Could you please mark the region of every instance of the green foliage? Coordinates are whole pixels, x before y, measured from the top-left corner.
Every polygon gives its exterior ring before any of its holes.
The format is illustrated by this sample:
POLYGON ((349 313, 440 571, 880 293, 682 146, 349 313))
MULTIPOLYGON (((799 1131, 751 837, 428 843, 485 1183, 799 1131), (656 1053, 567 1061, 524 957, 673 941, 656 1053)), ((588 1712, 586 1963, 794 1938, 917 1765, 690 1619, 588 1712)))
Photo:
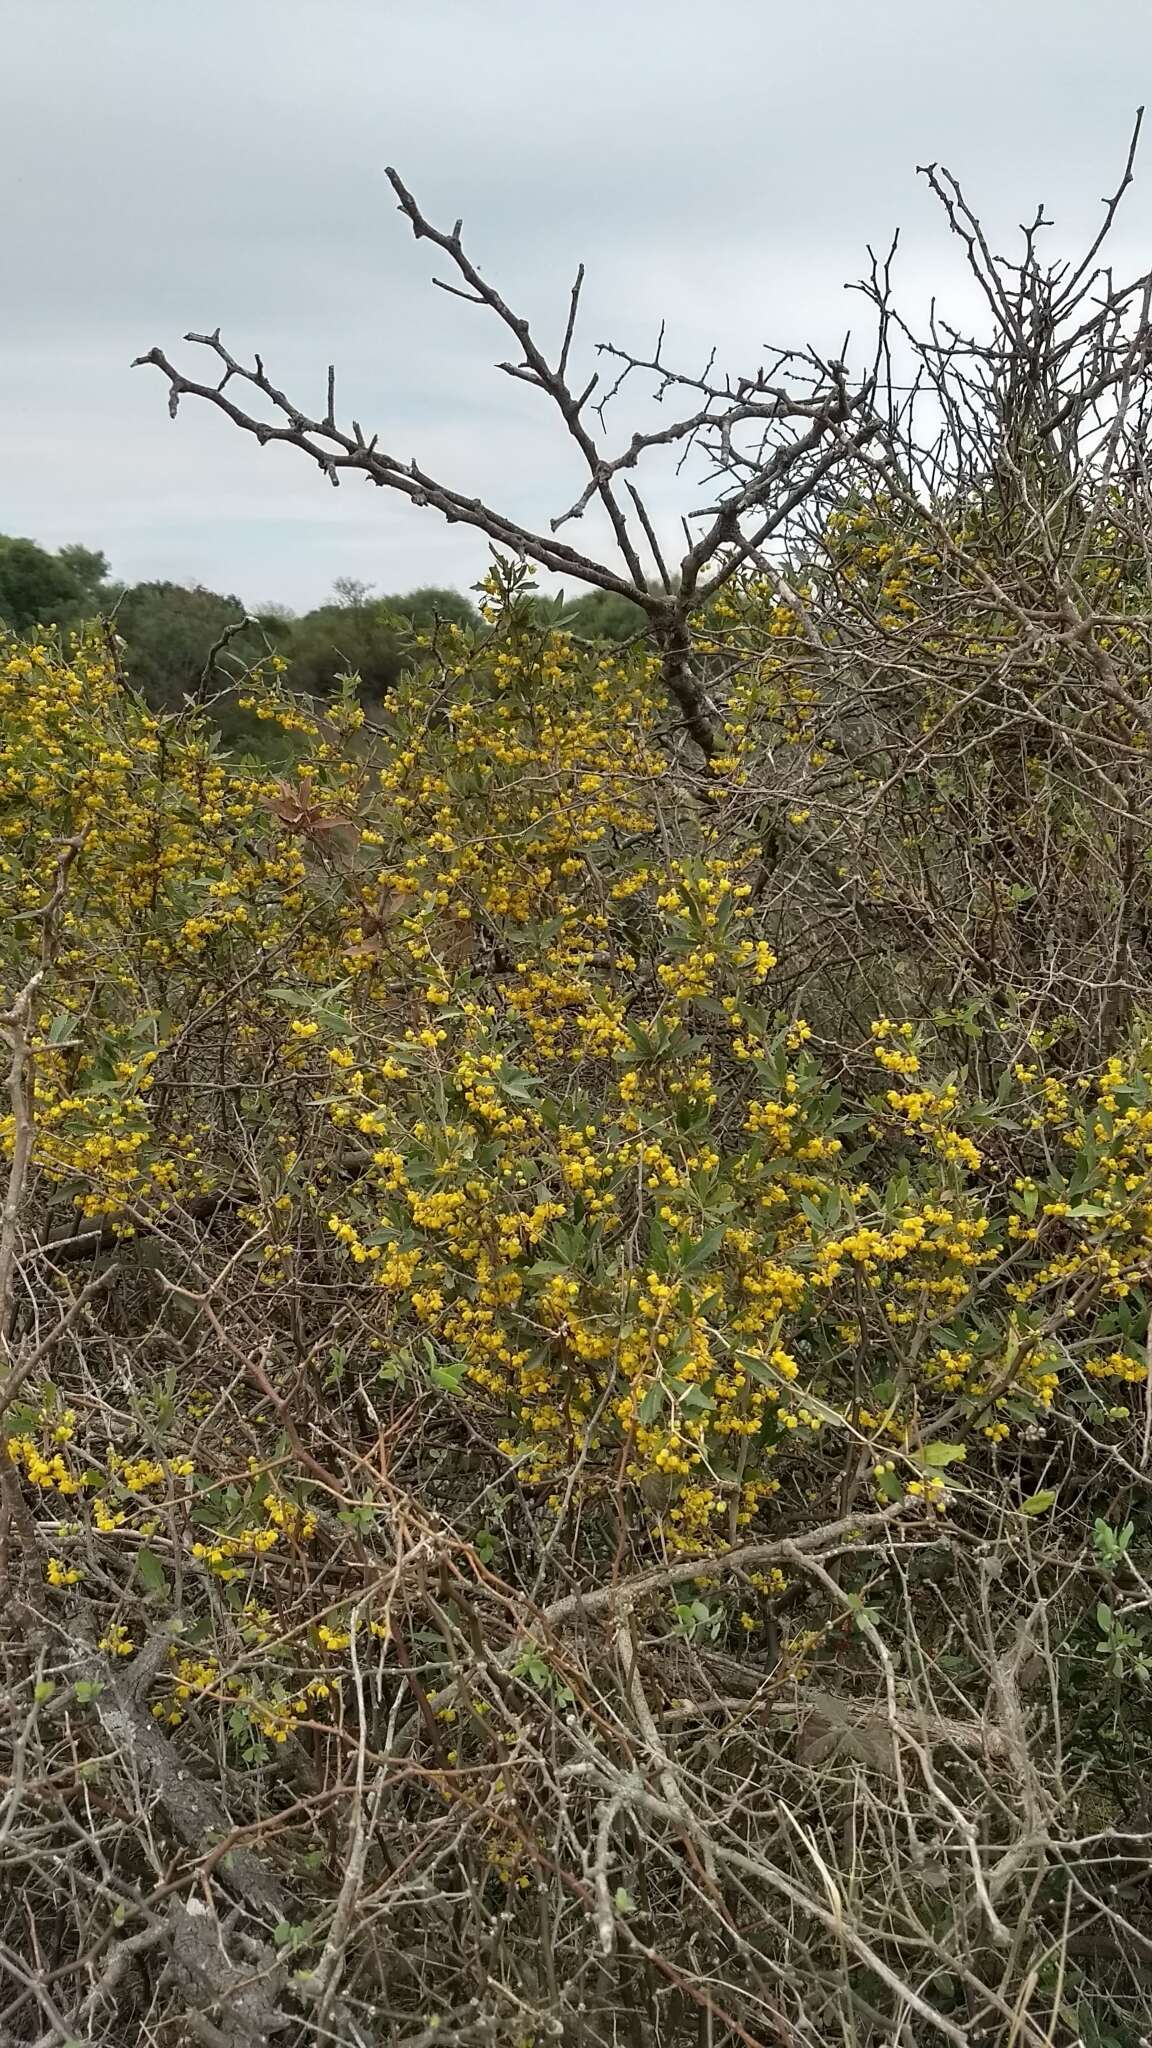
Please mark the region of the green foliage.
POLYGON ((1134 1522, 1128 1521, 1119 1529, 1114 1529, 1108 1520, 1098 1517, 1093 1525, 1092 1542, 1096 1559, 1101 1569, 1110 1576, 1126 1562, 1134 1532, 1134 1522))
POLYGON ((593 640, 626 641, 644 633, 647 626, 647 616, 640 606, 611 591, 592 590, 571 601, 561 600, 557 623, 582 637, 593 640))
POLYGON ((319 699, 331 697, 342 674, 355 674, 363 698, 377 703, 385 697, 417 654, 421 640, 448 626, 472 628, 480 623, 474 606, 457 592, 428 588, 397 597, 372 597, 364 586, 349 586, 344 601, 317 608, 293 622, 282 647, 289 661, 293 687, 319 699))
POLYGON ((0 536, 0 620, 17 631, 27 631, 41 624, 68 624, 81 613, 87 587, 74 559, 77 553, 87 558, 89 550, 67 550, 54 555, 27 538, 0 536))
MULTIPOLYGON (((884 979, 860 1029, 832 1017, 812 973, 813 1022, 799 1015, 745 789, 763 755, 798 747, 788 660, 773 651, 733 719, 709 804, 683 801, 651 654, 544 628, 526 575, 507 563, 490 580, 482 625, 432 622, 434 653, 412 642, 369 727, 355 690, 294 695, 290 631, 243 682, 244 717, 297 750, 291 777, 237 760, 187 697, 235 602, 153 585, 125 594, 122 639, 187 628, 170 709, 123 684, 107 641, 6 646, 0 664, 0 956, 7 1002, 44 952, 27 1026, 36 1127, 19 1220, 31 1303, 11 1340, 30 1354, 68 1296, 70 1228, 114 1250, 119 1284, 82 1311, 83 1343, 33 1372, 4 1419, 3 1451, 37 1533, 37 1598, 84 1620, 108 1679, 54 1664, 59 1690, 20 1709, 98 1726, 116 1672, 144 1668, 142 1712, 256 1823, 292 1800, 311 1754, 346 1772, 350 1729, 380 1704, 420 1769, 381 1788, 394 1823, 439 1842, 447 1814, 477 1897, 532 1881, 555 1854, 558 1783, 585 1888, 603 1816, 648 1767, 665 1812, 683 1726, 720 1802, 761 1781, 841 1830, 857 1796, 842 1759, 883 1787, 899 1716, 932 1752, 932 1781, 905 1774, 920 1836, 955 1847, 947 1890, 901 1865, 904 1888, 954 1964, 931 1993, 943 2015, 960 2010, 959 1968, 998 1985, 1005 1965, 967 1880, 972 1838, 951 1833, 992 1711, 1010 1731, 981 1763, 980 1836, 1021 1856, 1013 1909, 1044 1947, 1064 1908, 1029 1829, 1064 1796, 1027 1731, 1046 1694, 1002 1710, 1026 1621, 1041 1609, 1071 1767, 1110 1812, 1145 1735, 1152 1648, 1141 1604, 1140 1516, 1110 1472, 1139 1470, 1152 1220, 1152 1049, 1139 1031, 1076 1071, 1041 1027, 985 1039, 986 994, 908 1011, 908 977, 884 979), (556 1613, 622 1583, 631 1604, 590 1614, 578 1652, 556 1613), (800 1542, 821 1534, 837 1572, 807 1582, 800 1542), (70 843, 59 935, 47 912, 70 843)), ((615 1854, 596 1893, 600 1942, 631 1915, 675 1942, 682 1908, 615 1854)), ((303 1898, 270 1927, 286 1955, 324 1942, 340 1880, 301 1860, 303 1898)), ((883 1896, 899 1814, 857 1850, 869 1895, 883 1896)), ((369 633, 383 620, 362 592, 324 621, 369 633)), ((764 597, 740 591, 736 630, 760 631, 764 597)), ((911 1969, 902 1921, 874 1939, 911 1969)), ((1022 1933, 1019 1996, 1034 1954, 1022 1933)))
POLYGON ((348 605, 332 604, 310 612, 293 623, 287 647, 294 687, 320 700, 333 694, 341 674, 355 674, 364 699, 379 702, 394 685, 402 671, 410 636, 381 599, 348 605))
MULTIPOLYGON (((150 703, 159 708, 174 709, 198 689, 210 651, 227 628, 245 620, 246 609, 237 597, 214 592, 201 586, 187 587, 170 582, 158 581, 135 584, 123 592, 115 613, 116 630, 126 645, 125 664, 133 681, 150 703)), ((249 665, 266 652, 267 643, 260 629, 250 627, 230 641, 228 651, 233 669, 249 665)))
POLYGON ((466 630, 474 630, 479 624, 479 613, 471 599, 450 588, 426 586, 401 595, 381 598, 381 603, 397 617, 407 622, 411 627, 430 632, 438 625, 455 625, 466 630))
MULTIPOLYGON (((354 674, 365 699, 382 700, 426 644, 451 627, 471 632, 481 625, 475 603, 456 590, 428 585, 392 596, 373 596, 370 586, 351 578, 341 578, 333 601, 296 617, 283 608, 270 607, 230 638, 205 693, 213 700, 212 720, 232 748, 273 760, 290 760, 292 751, 239 709, 227 686, 274 648, 290 661, 294 688, 322 700, 336 695, 341 675, 354 674)), ((159 579, 125 587, 112 581, 107 555, 77 542, 52 553, 29 540, 0 536, 0 622, 19 633, 47 623, 68 627, 100 613, 110 617, 123 644, 125 669, 153 707, 173 711, 199 690, 208 658, 223 634, 250 616, 239 596, 159 579)))
POLYGON ((85 616, 91 616, 100 611, 107 610, 118 594, 119 587, 111 583, 109 561, 104 552, 78 543, 61 547, 57 552, 57 558, 80 587, 85 616))

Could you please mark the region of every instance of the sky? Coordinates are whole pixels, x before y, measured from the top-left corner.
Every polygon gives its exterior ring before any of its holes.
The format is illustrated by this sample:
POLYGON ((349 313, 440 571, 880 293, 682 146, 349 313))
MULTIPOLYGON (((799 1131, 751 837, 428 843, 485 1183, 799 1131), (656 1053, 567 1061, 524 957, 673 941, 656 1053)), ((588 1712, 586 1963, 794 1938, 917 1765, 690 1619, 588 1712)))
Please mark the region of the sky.
MULTIPOLYGON (((1001 248, 1041 198, 1054 221, 1052 252, 1078 249, 1120 173, 1135 106, 1152 82, 1152 6, 1136 0, 648 0, 49 0, 0 0, 0 531, 104 548, 122 580, 165 577, 303 611, 348 575, 390 592, 433 582, 467 588, 485 571, 485 541, 354 477, 336 491, 294 450, 262 448, 191 400, 171 423, 160 373, 130 362, 155 343, 199 375, 182 333, 219 327, 236 356, 260 349, 271 376, 304 407, 323 411, 326 365, 336 363, 338 407, 393 451, 532 524, 563 510, 581 483, 563 430, 540 396, 493 368, 509 349, 489 314, 432 288, 435 251, 413 239, 383 174, 394 163, 430 218, 447 226, 461 215, 472 257, 549 343, 559 340, 576 262, 587 266, 578 368, 606 338, 648 354, 665 319, 669 360, 753 371, 766 344, 834 346, 863 310, 843 290, 899 227, 898 289, 909 304, 971 309, 963 263, 915 167, 936 159, 958 173, 1001 248)), ((1118 270, 1152 261, 1152 124, 1114 244, 1118 270)), ((652 503, 664 531, 700 494, 661 472, 652 503)), ((608 417, 611 438, 626 440, 636 420, 622 403, 608 417)))

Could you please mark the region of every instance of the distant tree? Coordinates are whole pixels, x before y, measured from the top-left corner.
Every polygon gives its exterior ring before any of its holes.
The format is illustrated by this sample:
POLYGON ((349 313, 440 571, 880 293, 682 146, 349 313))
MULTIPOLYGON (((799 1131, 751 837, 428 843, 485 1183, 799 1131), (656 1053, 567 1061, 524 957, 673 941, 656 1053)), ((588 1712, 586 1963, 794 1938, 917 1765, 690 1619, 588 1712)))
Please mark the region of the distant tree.
POLYGON ((84 587, 79 576, 60 555, 53 554, 27 538, 0 536, 0 619, 18 631, 26 631, 39 624, 71 624, 83 609, 84 587))
POLYGON ((57 550, 57 558, 76 580, 80 587, 85 607, 97 611, 105 608, 113 602, 122 587, 111 582, 109 560, 104 552, 75 542, 57 550))
POLYGON ((359 675, 365 697, 382 697, 394 685, 414 653, 417 633, 427 633, 439 622, 472 628, 479 625, 479 615, 470 600, 454 590, 430 587, 397 596, 369 597, 370 587, 353 579, 339 579, 335 586, 339 601, 318 608, 292 623, 284 649, 291 663, 293 685, 315 696, 329 695, 338 676, 349 671, 359 675))
MULTIPOLYGON (((126 646, 126 666, 132 679, 156 707, 173 707, 196 688, 210 653, 224 629, 245 619, 246 609, 238 597, 215 592, 201 586, 187 587, 162 580, 138 584, 124 591, 116 610, 116 627, 126 646)), ((265 650, 265 631, 272 637, 285 631, 283 623, 270 617, 230 640, 228 667, 236 669, 257 659, 265 650)))
POLYGON ((351 576, 342 576, 334 579, 333 588, 336 602, 343 608, 362 609, 368 604, 374 588, 372 584, 351 576))
POLYGON ((384 604, 419 628, 428 628, 439 622, 454 624, 467 629, 475 629, 480 623, 478 611, 469 598, 454 589, 431 586, 418 588, 404 595, 383 599, 384 604))
POLYGON ((646 630, 647 618, 641 607, 622 595, 593 589, 571 600, 562 590, 554 594, 539 594, 532 601, 530 610, 541 626, 567 629, 587 640, 627 641, 646 630))
POLYGON ((563 608, 559 622, 585 638, 624 641, 643 632, 647 625, 647 616, 640 606, 615 592, 591 590, 563 608))
POLYGON ((293 686, 319 697, 332 693, 337 676, 350 671, 359 675, 365 697, 381 697, 394 685, 403 669, 412 635, 381 600, 350 603, 338 602, 317 608, 293 623, 284 650, 290 662, 293 686))

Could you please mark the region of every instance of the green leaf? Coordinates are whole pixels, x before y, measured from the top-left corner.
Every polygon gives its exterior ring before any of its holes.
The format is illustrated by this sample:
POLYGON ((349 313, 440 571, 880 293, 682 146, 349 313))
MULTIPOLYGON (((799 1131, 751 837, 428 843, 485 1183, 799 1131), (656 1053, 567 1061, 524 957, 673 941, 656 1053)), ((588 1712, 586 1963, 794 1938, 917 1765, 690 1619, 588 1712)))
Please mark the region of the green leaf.
POLYGON ((622 1915, 632 1914, 636 1909, 634 1900, 626 1888, 621 1886, 617 1888, 614 1894, 614 1904, 616 1911, 622 1915))
POLYGON ((649 1257, 651 1265, 658 1274, 663 1275, 668 1271, 669 1255, 667 1235, 659 1218, 655 1216, 651 1220, 649 1236, 649 1257))
POLYGON ((149 1549, 143 1548, 137 1554, 135 1565, 135 1575, 140 1586, 146 1593, 167 1595, 169 1589, 167 1575, 159 1557, 149 1549))
POLYGON ((664 1386, 658 1380, 650 1386, 643 1397, 638 1413, 638 1419, 641 1424, 647 1426, 654 1422, 660 1413, 666 1398, 664 1386))
POLYGON ((502 1092, 509 1100, 529 1106, 534 1105, 538 1098, 539 1084, 530 1077, 517 1075, 505 1079, 497 1077, 502 1092))
POLYGON ((767 1361, 750 1354, 737 1353, 737 1360, 743 1370, 760 1384, 779 1386, 780 1377, 767 1361))
POLYGON ((937 1440, 924 1445, 918 1454, 919 1462, 932 1468, 944 1468, 956 1462, 963 1461, 966 1454, 964 1446, 937 1440))
POLYGON ((690 1384, 677 1396, 679 1405, 684 1412, 690 1414, 711 1413, 716 1405, 713 1399, 703 1388, 690 1384))
POLYGON ((1058 1496, 1056 1490, 1049 1489, 1041 1491, 1025 1499, 1021 1504, 1021 1512, 1026 1515, 1035 1516, 1045 1513, 1054 1505, 1058 1496))
POLYGON ((726 1234, 726 1225, 718 1225, 707 1230, 695 1245, 690 1239, 682 1239, 680 1261, 683 1272, 689 1273, 697 1271, 709 1261, 722 1245, 726 1234))

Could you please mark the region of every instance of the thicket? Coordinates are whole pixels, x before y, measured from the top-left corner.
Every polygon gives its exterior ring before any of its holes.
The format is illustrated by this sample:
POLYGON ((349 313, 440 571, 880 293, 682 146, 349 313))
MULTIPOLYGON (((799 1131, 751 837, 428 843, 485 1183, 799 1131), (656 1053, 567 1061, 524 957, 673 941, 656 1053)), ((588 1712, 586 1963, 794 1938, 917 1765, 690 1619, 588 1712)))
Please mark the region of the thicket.
MULTIPOLYGON (((331 600, 299 615, 282 605, 251 611, 237 595, 159 579, 128 585, 114 579, 105 553, 76 544, 51 551, 28 539, 0 535, 0 624, 19 634, 41 629, 49 621, 67 633, 100 618, 125 672, 153 710, 175 711, 189 699, 210 699, 212 722, 232 751, 288 762, 293 753, 280 736, 238 706, 246 673, 273 652, 287 661, 294 689, 323 699, 338 691, 344 675, 355 675, 358 695, 369 705, 384 697, 418 656, 425 637, 444 624, 478 628, 480 616, 472 599, 452 588, 428 586, 404 593, 382 594, 356 578, 337 578, 331 600)), ((573 596, 561 593, 532 599, 536 616, 588 639, 626 641, 644 630, 645 614, 627 599, 597 590, 573 596)))
POLYGON ((280 777, 224 748, 207 701, 150 707, 106 634, 10 638, 0 655, 0 896, 9 1098, 0 1254, 0 1567, 5 1655, 0 2042, 703 2043, 1138 2048, 1152 2023, 1149 1765, 1152 1157, 1149 279, 1119 287, 1099 259, 1044 265, 1037 217, 1016 260, 998 259, 949 175, 929 172, 984 297, 980 335, 903 324, 882 262, 866 282, 878 343, 865 371, 799 355, 732 382, 616 355, 686 412, 606 454, 567 375, 579 293, 555 361, 395 180, 403 209, 524 348, 509 370, 553 398, 583 454, 624 567, 583 555, 388 457, 358 429, 310 419, 208 336, 225 381, 199 386, 158 354, 172 391, 222 405, 241 426, 480 525, 497 545, 477 624, 436 621, 382 701, 302 695, 278 652, 248 669, 241 706, 292 750, 280 777), (671 445, 713 467, 712 499, 671 567, 631 475, 646 452, 671 445), (530 560, 639 607, 645 637, 609 647, 543 617, 530 560), (244 378, 271 406, 251 417, 231 397, 244 378))

